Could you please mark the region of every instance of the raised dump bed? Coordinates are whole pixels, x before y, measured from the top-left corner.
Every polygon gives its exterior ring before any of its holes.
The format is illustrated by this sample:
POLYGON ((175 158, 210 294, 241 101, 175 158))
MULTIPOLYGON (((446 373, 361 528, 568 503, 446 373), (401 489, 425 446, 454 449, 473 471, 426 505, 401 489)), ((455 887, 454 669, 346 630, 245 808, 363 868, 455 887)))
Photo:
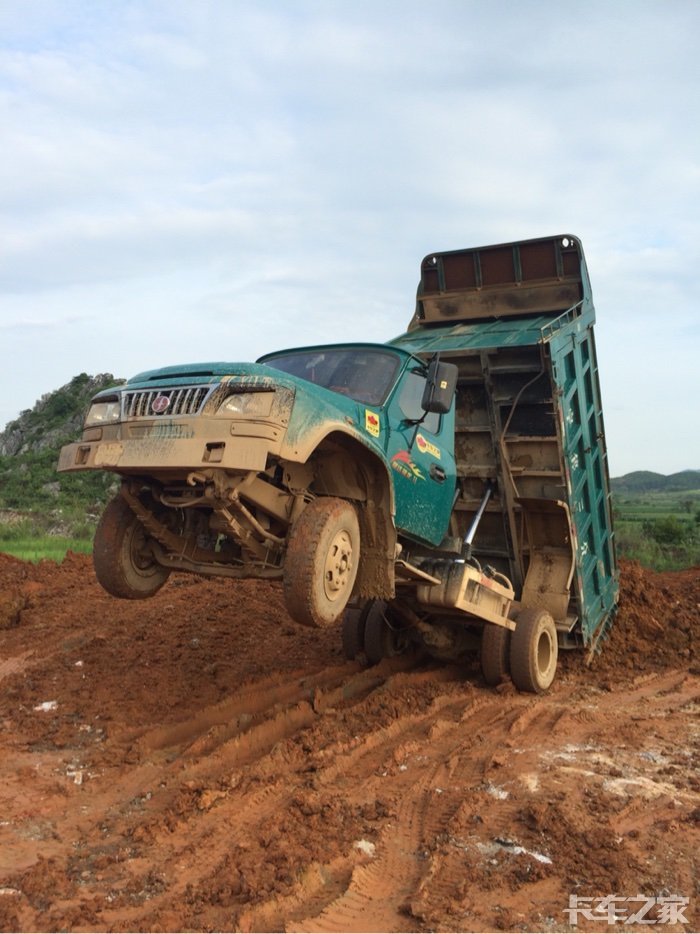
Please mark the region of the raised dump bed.
POLYGON ((458 487, 450 533, 463 538, 473 519, 489 482, 494 488, 472 548, 475 557, 508 576, 521 603, 551 611, 563 644, 594 646, 611 621, 617 601, 618 588, 607 459, 593 327, 595 314, 581 241, 570 235, 429 255, 423 261, 415 314, 406 333, 391 343, 425 357, 435 355, 458 366, 454 447, 458 487))

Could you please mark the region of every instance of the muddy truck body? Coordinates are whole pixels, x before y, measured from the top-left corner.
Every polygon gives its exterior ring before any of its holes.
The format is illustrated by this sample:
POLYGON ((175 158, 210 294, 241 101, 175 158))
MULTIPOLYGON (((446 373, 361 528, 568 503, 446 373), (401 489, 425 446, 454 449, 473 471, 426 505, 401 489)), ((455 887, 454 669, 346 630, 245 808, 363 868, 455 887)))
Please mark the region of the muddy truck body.
POLYGON ((486 683, 495 684, 510 675, 519 689, 542 692, 552 683, 560 647, 594 650, 614 618, 618 589, 607 462, 593 328, 595 314, 582 246, 574 236, 559 236, 428 255, 423 261, 415 311, 406 333, 385 344, 353 343, 307 347, 270 353, 255 363, 210 363, 171 367, 143 373, 93 398, 80 440, 61 449, 58 471, 108 470, 122 478, 120 492, 107 506, 96 531, 93 555, 97 577, 107 592, 122 598, 147 598, 175 571, 240 578, 281 578, 288 613, 303 625, 340 627, 347 657, 363 654, 372 663, 419 645, 438 659, 455 660, 477 649, 486 683))

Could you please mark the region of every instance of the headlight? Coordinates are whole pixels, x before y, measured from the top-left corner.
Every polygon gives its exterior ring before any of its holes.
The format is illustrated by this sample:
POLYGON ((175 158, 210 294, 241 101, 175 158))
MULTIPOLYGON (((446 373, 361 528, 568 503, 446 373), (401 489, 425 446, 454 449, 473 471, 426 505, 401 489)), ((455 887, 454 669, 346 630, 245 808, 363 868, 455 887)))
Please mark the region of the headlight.
POLYGON ((221 416, 234 417, 265 417, 270 415, 274 397, 274 391, 265 391, 261 392, 248 392, 229 395, 219 408, 217 414, 221 416))
POLYGON ((119 421, 120 415, 120 402, 116 398, 115 400, 94 402, 90 407, 84 423, 84 427, 88 427, 101 426, 105 424, 119 421))

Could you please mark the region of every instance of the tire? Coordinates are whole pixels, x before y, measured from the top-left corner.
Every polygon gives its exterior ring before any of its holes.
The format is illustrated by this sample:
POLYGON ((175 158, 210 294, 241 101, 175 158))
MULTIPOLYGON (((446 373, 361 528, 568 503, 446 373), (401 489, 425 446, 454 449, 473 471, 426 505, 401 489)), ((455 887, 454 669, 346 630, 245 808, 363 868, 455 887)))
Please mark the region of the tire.
POLYGON ((502 626, 486 622, 483 628, 481 643, 481 666, 483 675, 487 685, 496 686, 503 682, 510 673, 510 653, 511 631, 502 626))
POLYGON ((557 664, 558 646, 556 626, 550 613, 543 609, 525 608, 519 611, 515 630, 511 637, 510 660, 511 676, 514 683, 519 690, 536 693, 543 693, 549 688, 555 677, 557 664))
POLYGON ((354 660, 364 650, 364 634, 368 605, 347 608, 343 614, 342 627, 342 637, 343 653, 348 660, 354 660))
POLYGON ((290 616, 301 625, 324 628, 333 625, 341 616, 352 594, 360 556, 360 530, 356 510, 351 503, 337 497, 323 497, 309 503, 294 524, 288 542, 283 575, 285 603, 290 616))
POLYGON ((371 665, 378 664, 382 659, 396 656, 403 653, 408 645, 407 639, 400 629, 393 629, 388 620, 388 604, 382 600, 371 601, 366 617, 364 631, 364 649, 367 659, 371 665))
POLYGON ((93 547, 93 564, 98 581, 110 595, 124 599, 145 599, 154 595, 165 583, 171 574, 170 570, 158 564, 153 555, 145 530, 122 496, 117 496, 109 502, 96 529, 93 547))

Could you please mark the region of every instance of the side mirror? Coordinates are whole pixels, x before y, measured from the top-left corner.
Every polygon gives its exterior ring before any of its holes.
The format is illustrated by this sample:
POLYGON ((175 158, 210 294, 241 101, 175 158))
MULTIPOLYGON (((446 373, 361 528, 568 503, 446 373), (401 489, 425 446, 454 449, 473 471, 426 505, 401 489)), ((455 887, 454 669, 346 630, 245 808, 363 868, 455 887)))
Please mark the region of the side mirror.
POLYGON ((428 367, 427 380, 421 404, 424 411, 430 413, 445 414, 450 410, 457 385, 458 367, 454 364, 442 362, 435 356, 430 362, 428 367))

